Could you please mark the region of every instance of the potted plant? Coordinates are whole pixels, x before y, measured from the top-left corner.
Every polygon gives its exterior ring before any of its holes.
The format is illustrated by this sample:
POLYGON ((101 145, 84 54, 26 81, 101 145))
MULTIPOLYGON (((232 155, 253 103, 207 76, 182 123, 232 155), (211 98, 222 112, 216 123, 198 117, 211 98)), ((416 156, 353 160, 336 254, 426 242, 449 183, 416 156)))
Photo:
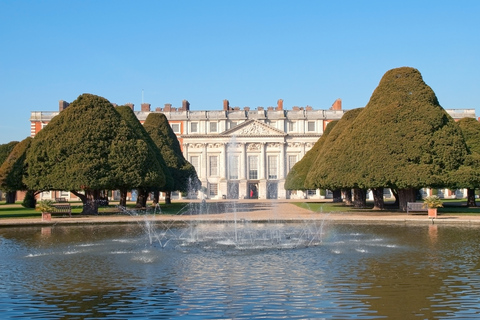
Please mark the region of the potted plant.
POLYGON ((42 215, 42 221, 50 221, 51 219, 51 211, 54 209, 52 200, 42 200, 40 201, 39 201, 36 207, 37 212, 38 211, 41 211, 42 215))
POLYGON ((443 205, 441 200, 437 195, 433 195, 424 198, 424 202, 423 206, 424 208, 428 208, 428 217, 431 218, 436 218, 437 216, 437 208, 442 207, 443 207, 443 205))

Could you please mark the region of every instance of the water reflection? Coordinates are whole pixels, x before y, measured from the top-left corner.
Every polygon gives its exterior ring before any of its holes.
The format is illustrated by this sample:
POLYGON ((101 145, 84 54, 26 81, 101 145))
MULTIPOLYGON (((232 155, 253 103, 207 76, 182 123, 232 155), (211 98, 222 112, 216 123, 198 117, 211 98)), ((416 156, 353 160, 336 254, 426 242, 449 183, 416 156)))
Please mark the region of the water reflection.
POLYGON ((120 226, 91 226, 0 229, 0 278, 5 280, 0 283, 0 310, 3 318, 65 318, 74 319, 110 317, 119 319, 142 318, 166 318, 179 317, 200 319, 225 318, 316 318, 369 319, 386 317, 393 318, 471 318, 479 312, 480 280, 478 254, 480 247, 477 228, 440 226, 344 225, 330 224, 327 228, 321 245, 292 249, 239 250, 229 247, 200 246, 193 243, 164 248, 150 244, 141 227, 136 225, 120 226))

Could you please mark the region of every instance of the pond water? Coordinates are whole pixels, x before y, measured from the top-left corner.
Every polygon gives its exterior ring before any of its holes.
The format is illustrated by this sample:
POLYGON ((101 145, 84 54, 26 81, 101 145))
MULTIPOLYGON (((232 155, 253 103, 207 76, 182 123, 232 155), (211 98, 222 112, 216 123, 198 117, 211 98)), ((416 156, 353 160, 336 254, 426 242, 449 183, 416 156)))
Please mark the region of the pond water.
MULTIPOLYGON (((167 247, 150 241, 145 229, 138 225, 107 225, 0 228, 0 313, 3 319, 95 319, 102 318, 125 319, 145 318, 154 319, 178 318, 193 319, 307 319, 375 319, 379 318, 402 319, 474 319, 480 314, 480 229, 466 226, 423 225, 419 226, 389 225, 352 225, 330 223, 323 227, 321 240, 313 245, 257 247, 248 248, 225 244, 217 246, 218 240, 182 242, 177 239, 167 247)), ((183 229, 170 229, 172 233, 185 233, 183 229)), ((293 227, 277 224, 276 230, 293 227)))

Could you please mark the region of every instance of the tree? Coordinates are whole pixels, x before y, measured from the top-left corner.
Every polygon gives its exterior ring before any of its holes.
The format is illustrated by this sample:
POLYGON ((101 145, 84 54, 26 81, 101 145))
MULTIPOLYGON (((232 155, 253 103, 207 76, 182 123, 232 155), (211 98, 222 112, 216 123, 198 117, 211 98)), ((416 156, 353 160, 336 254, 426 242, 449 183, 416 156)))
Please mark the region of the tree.
POLYGON ((480 184, 480 122, 472 118, 462 118, 457 123, 462 131, 469 153, 466 157, 464 164, 457 171, 452 174, 452 181, 462 187, 467 187, 467 206, 476 206, 475 195, 475 190, 480 184))
POLYGON ((306 153, 302 159, 295 164, 289 172, 286 178, 285 183, 285 190, 305 190, 305 180, 309 171, 312 167, 313 163, 318 155, 321 152, 325 142, 329 134, 337 123, 338 119, 329 123, 326 128, 321 137, 317 141, 313 147, 306 153))
POLYGON ((146 203, 149 192, 161 188, 173 188, 174 182, 160 151, 138 119, 131 108, 127 106, 121 106, 116 108, 116 110, 126 122, 135 135, 135 139, 131 139, 123 142, 123 147, 117 146, 118 165, 116 168, 116 173, 120 182, 118 186, 121 192, 120 206, 126 206, 126 194, 128 189, 135 188, 138 190, 137 206, 142 207, 146 207, 146 203), (163 184, 159 184, 154 177, 158 174, 164 175, 165 179, 163 184), (134 149, 139 148, 145 149, 146 153, 134 149), (127 176, 123 173, 128 170, 131 174, 127 176))
MULTIPOLYGON (((82 94, 36 135, 27 154, 28 174, 26 181, 29 188, 36 190, 69 190, 83 201, 83 214, 98 214, 98 201, 101 191, 115 189, 122 181, 124 177, 119 176, 120 168, 125 169, 124 174, 134 174, 129 170, 130 166, 122 161, 122 157, 131 152, 136 152, 137 159, 146 158, 148 154, 148 148, 135 135, 110 102, 104 98, 90 94, 82 94)), ((165 176, 157 170, 150 180, 156 180, 156 186, 165 184, 165 176)))
MULTIPOLYGON (((8 143, 0 145, 0 166, 2 165, 9 155, 13 149, 19 142, 17 141, 12 141, 8 143)), ((5 190, 1 190, 6 193, 6 203, 8 204, 15 203, 16 195, 16 191, 11 191, 9 192, 5 190)))
POLYGON ((347 195, 347 204, 350 204, 351 200, 351 190, 355 185, 342 179, 346 176, 338 176, 334 171, 338 169, 336 161, 324 161, 327 155, 334 154, 329 158, 338 157, 342 155, 343 150, 339 148, 339 140, 345 130, 349 130, 351 124, 363 110, 363 108, 357 108, 346 112, 343 116, 333 128, 324 141, 322 149, 318 152, 315 159, 311 165, 305 180, 305 188, 309 189, 324 188, 332 190, 337 196, 334 195, 334 198, 341 197, 341 189, 345 190, 347 195))
POLYGON ((439 187, 448 184, 449 174, 463 163, 467 150, 460 130, 453 120, 440 105, 433 91, 423 80, 419 71, 408 66, 387 71, 364 109, 351 124, 349 129, 343 132, 336 147, 336 152, 328 153, 322 161, 329 164, 333 171, 328 174, 341 181, 341 184, 350 185, 360 189, 389 187, 398 190, 400 210, 406 210, 406 203, 416 199, 416 191, 423 187, 439 187))
POLYGON ((18 190, 25 191, 28 189, 24 182, 24 177, 26 173, 26 165, 25 160, 27 151, 31 144, 32 138, 28 137, 21 142, 15 144, 15 146, 10 153, 6 159, 0 167, 0 189, 1 189, 7 192, 7 194, 15 194, 18 190))
POLYGON ((190 189, 198 190, 200 183, 193 165, 185 159, 181 150, 179 141, 171 128, 165 115, 160 113, 150 113, 147 117, 143 126, 159 149, 173 178, 174 184, 172 188, 159 189, 159 191, 164 191, 166 194, 165 203, 171 203, 171 191, 177 190, 182 192, 186 192, 190 189))

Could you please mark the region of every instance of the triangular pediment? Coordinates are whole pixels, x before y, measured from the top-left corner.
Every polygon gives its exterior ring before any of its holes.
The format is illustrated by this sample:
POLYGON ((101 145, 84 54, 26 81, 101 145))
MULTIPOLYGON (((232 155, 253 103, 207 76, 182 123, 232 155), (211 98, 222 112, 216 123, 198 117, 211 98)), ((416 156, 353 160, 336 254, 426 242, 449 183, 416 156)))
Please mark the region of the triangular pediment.
POLYGON ((235 127, 230 129, 223 132, 222 135, 235 136, 280 136, 278 135, 285 136, 286 134, 284 131, 277 129, 257 120, 252 119, 244 122, 240 124, 235 127))

